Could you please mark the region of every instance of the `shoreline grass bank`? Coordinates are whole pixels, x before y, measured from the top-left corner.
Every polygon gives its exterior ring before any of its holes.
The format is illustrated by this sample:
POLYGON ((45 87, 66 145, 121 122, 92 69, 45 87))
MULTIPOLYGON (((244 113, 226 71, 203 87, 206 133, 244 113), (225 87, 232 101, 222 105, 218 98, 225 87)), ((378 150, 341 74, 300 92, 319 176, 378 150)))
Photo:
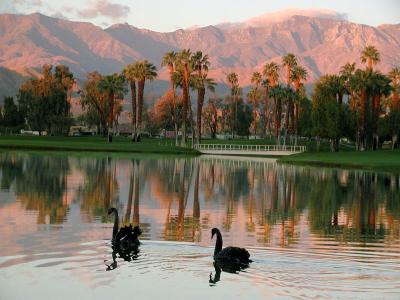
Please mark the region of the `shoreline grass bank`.
POLYGON ((310 152, 283 157, 279 158, 277 163, 297 165, 304 165, 326 167, 332 167, 348 169, 358 169, 396 173, 400 173, 400 150, 390 151, 392 150, 381 150, 377 151, 373 151, 357 152, 353 151, 349 152, 310 152))
POLYGON ((190 148, 178 147, 171 144, 166 144, 159 140, 143 139, 143 141, 139 143, 133 143, 129 138, 121 137, 115 137, 113 142, 109 143, 104 139, 100 137, 36 137, 2 136, 0 139, 0 149, 7 150, 21 150, 44 151, 60 151, 71 152, 75 151, 80 152, 102 152, 125 153, 143 153, 164 154, 187 155, 195 156, 200 154, 198 151, 190 148))

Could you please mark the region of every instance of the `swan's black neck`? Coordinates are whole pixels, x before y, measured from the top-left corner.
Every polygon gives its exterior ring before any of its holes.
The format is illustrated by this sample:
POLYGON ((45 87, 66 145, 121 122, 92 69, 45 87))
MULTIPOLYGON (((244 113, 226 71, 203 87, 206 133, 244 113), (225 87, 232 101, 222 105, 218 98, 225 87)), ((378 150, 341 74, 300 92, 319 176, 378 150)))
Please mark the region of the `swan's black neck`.
POLYGON ((222 236, 219 230, 217 230, 216 233, 217 238, 215 247, 214 256, 216 256, 222 249, 223 244, 222 237, 222 236))
POLYGON ((117 210, 115 210, 113 211, 114 215, 114 219, 113 234, 112 238, 114 241, 118 232, 119 226, 119 218, 117 210))

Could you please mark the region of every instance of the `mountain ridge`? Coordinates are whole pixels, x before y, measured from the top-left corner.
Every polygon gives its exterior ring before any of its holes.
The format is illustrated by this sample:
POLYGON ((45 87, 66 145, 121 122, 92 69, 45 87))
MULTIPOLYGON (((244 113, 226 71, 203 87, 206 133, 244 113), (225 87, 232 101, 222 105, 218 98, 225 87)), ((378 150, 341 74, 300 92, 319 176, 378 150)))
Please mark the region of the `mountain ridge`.
MULTIPOLYGON (((381 54, 381 62, 377 67, 385 73, 400 63, 400 24, 383 24, 376 27, 350 22, 342 19, 311 17, 295 15, 286 18, 282 21, 269 23, 258 27, 221 28, 215 25, 189 29, 181 29, 171 32, 160 32, 138 28, 128 24, 115 24, 104 29, 89 22, 78 22, 55 18, 36 13, 29 15, 20 15, 6 14, 0 15, 0 66, 24 75, 29 75, 46 63, 68 65, 78 78, 85 79, 86 73, 96 70, 104 74, 121 71, 124 66, 132 61, 147 58, 159 67, 164 53, 171 50, 178 51, 184 48, 189 48, 193 51, 200 50, 209 55, 211 65, 210 76, 223 84, 227 73, 234 71, 238 73, 242 85, 249 85, 252 72, 260 70, 267 60, 281 63, 281 57, 289 52, 294 53, 309 72, 309 84, 323 74, 337 72, 344 63, 355 61, 359 64, 360 53, 365 46, 371 44, 376 46, 381 54)), ((164 69, 160 71, 160 80, 168 80, 168 72, 164 69)))

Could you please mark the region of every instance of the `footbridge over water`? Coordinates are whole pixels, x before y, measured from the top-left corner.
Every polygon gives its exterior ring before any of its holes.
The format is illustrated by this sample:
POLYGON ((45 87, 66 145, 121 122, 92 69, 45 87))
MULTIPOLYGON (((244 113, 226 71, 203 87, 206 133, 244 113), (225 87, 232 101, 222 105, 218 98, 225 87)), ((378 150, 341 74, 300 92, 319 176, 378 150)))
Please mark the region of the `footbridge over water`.
POLYGON ((252 145, 218 144, 196 144, 194 148, 203 154, 216 155, 230 155, 253 156, 284 156, 296 154, 301 153, 306 151, 306 146, 298 146, 276 145, 252 145))

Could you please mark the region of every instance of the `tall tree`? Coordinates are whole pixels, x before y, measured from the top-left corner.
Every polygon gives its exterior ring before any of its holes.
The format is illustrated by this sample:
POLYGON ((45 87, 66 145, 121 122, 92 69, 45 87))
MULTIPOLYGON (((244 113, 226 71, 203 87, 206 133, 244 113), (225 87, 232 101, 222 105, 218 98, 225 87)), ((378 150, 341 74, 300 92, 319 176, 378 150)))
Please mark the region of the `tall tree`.
POLYGON ((166 53, 163 57, 161 65, 164 67, 168 67, 169 71, 170 80, 171 92, 173 98, 172 105, 173 105, 172 110, 172 115, 174 124, 175 138, 175 143, 177 147, 179 142, 178 139, 178 128, 177 111, 176 107, 175 90, 175 83, 174 79, 175 67, 177 59, 177 53, 173 51, 171 51, 166 53))
POLYGON ((269 93, 269 96, 274 99, 274 128, 275 137, 276 139, 278 144, 280 144, 280 140, 282 112, 282 100, 285 96, 285 88, 281 85, 277 85, 273 87, 272 87, 269 93))
POLYGON ((389 96, 392 92, 392 88, 390 84, 390 79, 386 76, 380 73, 381 72, 373 71, 370 77, 369 86, 370 95, 372 102, 370 115, 372 126, 372 134, 373 136, 372 149, 375 150, 378 148, 379 143, 378 126, 379 116, 381 112, 381 98, 389 96))
POLYGON ((108 114, 109 112, 108 119, 108 142, 111 143, 112 141, 112 134, 114 121, 115 105, 116 97, 120 95, 125 93, 125 79, 122 75, 116 74, 104 76, 98 83, 98 87, 101 92, 107 93, 108 97, 108 114))
POLYGON ((194 83, 194 87, 197 91, 197 143, 201 142, 201 128, 202 109, 204 102, 206 87, 213 91, 215 86, 215 82, 207 77, 208 70, 210 63, 207 55, 203 55, 202 51, 198 51, 192 56, 193 71, 198 72, 194 83))
POLYGON ((238 91, 239 85, 239 81, 237 73, 233 72, 232 72, 227 75, 227 80, 229 84, 230 88, 231 106, 231 134, 234 139, 235 134, 234 129, 236 127, 237 119, 237 103, 236 96, 238 91))
POLYGON ((137 71, 138 93, 138 97, 137 95, 138 101, 137 128, 138 132, 136 137, 136 141, 140 141, 141 137, 142 129, 143 107, 144 93, 145 84, 146 80, 154 80, 157 76, 157 69, 152 63, 147 60, 144 60, 137 63, 137 71))
POLYGON ((80 98, 80 102, 83 110, 86 112, 86 116, 91 120, 92 124, 97 125, 98 131, 103 133, 104 136, 106 136, 108 131, 108 118, 109 112, 108 97, 107 93, 99 90, 99 82, 102 80, 103 76, 97 72, 92 72, 87 75, 87 79, 84 84, 83 89, 79 91, 80 98))
MULTIPOLYGON (((291 85, 292 79, 292 72, 293 68, 297 65, 297 59, 294 54, 290 53, 287 54, 287 55, 282 58, 282 63, 283 67, 286 67, 287 87, 289 89, 291 85)), ((292 111, 294 110, 293 103, 291 99, 287 97, 286 102, 285 124, 285 142, 286 144, 286 140, 287 134, 289 130, 290 116, 293 115, 292 111)), ((289 96, 289 92, 287 95, 289 96)), ((293 124, 293 119, 292 122, 293 124)))
POLYGON ((203 73, 200 77, 200 75, 196 75, 193 79, 193 84, 199 93, 198 94, 197 120, 197 143, 201 143, 202 129, 202 114, 205 95, 206 89, 212 92, 215 92, 215 88, 216 84, 214 80, 210 78, 207 77, 207 73, 203 73))
POLYGON ((399 103, 400 83, 400 67, 396 67, 391 70, 388 75, 391 80, 392 88, 393 88, 392 95, 392 108, 394 111, 398 111, 399 109, 399 103))
POLYGON ((137 95, 136 86, 138 77, 138 65, 137 63, 133 63, 128 65, 124 68, 123 73, 125 77, 129 84, 131 95, 132 117, 132 141, 136 141, 137 125, 137 95))
POLYGON ((349 99, 350 106, 354 108, 355 106, 355 99, 353 99, 354 93, 351 87, 350 83, 351 79, 354 74, 356 68, 355 67, 355 63, 346 63, 346 64, 342 66, 339 73, 341 81, 345 89, 345 93, 348 95, 349 99))
MULTIPOLYGON (((265 122, 264 126, 266 130, 267 124, 272 124, 272 118, 269 117, 269 113, 270 107, 269 103, 270 95, 270 90, 275 87, 278 83, 279 79, 279 72, 280 68, 278 64, 274 62, 266 63, 263 68, 263 75, 265 79, 263 83, 265 90, 264 116, 265 122)), ((274 123, 279 117, 274 114, 281 112, 281 108, 277 109, 276 105, 280 105, 282 104, 274 99, 273 112, 274 118, 274 123)))
POLYGON ((14 98, 12 97, 4 97, 4 105, 2 111, 2 113, 0 113, 0 119, 1 123, 0 124, 6 127, 15 127, 19 125, 23 125, 24 123, 24 114, 19 110, 17 106, 14 102, 14 98))
POLYGON ((253 132, 256 137, 257 135, 257 112, 258 100, 260 96, 259 94, 259 90, 255 87, 252 87, 247 94, 248 102, 250 102, 253 108, 252 114, 253 126, 253 132))
POLYGON ((209 130, 212 138, 216 138, 216 134, 218 129, 218 112, 221 106, 221 104, 222 100, 217 98, 210 98, 203 112, 203 116, 206 126, 209 130))
POLYGON ((252 100, 253 108, 254 135, 256 136, 257 134, 257 108, 260 96, 260 91, 259 93, 261 82, 262 84, 262 74, 259 72, 255 72, 252 74, 251 83, 253 84, 253 88, 249 98, 250 99, 252 100))
POLYGON ((357 95, 359 99, 358 108, 359 106, 359 113, 357 148, 359 150, 372 149, 377 147, 377 124, 380 111, 380 100, 383 95, 387 95, 391 92, 390 79, 378 72, 368 68, 367 70, 356 70, 350 82, 352 89, 357 95))
POLYGON ((40 132, 46 130, 48 134, 67 134, 71 123, 70 112, 70 105, 67 99, 67 88, 60 76, 56 77, 52 65, 44 65, 42 69, 42 76, 38 79, 31 79, 21 86, 18 95, 18 103, 21 110, 26 116, 27 122, 29 126, 32 130, 37 130, 40 132))
POLYGON ((181 145, 185 147, 187 140, 187 128, 186 124, 190 98, 189 90, 190 86, 189 84, 190 76, 190 72, 192 61, 192 52, 188 49, 184 49, 177 54, 177 68, 180 68, 183 76, 182 81, 183 106, 182 115, 182 136, 181 145))
POLYGON ((55 68, 55 77, 62 85, 65 89, 67 93, 67 99, 70 104, 71 98, 71 92, 73 87, 75 83, 75 79, 73 74, 70 70, 68 66, 62 65, 57 65, 55 68))
POLYGON ((380 54, 376 48, 374 46, 370 45, 364 48, 361 54, 361 59, 362 63, 367 63, 367 68, 371 70, 372 70, 373 66, 380 62, 380 54))
POLYGON ((294 54, 290 53, 289 53, 285 56, 283 56, 282 61, 283 68, 284 67, 286 67, 286 71, 287 87, 290 87, 292 81, 291 80, 291 76, 292 68, 294 68, 297 64, 297 59, 294 54))
POLYGON ((268 80, 271 87, 273 87, 277 85, 278 84, 279 76, 279 72, 280 68, 279 65, 274 62, 270 62, 272 63, 266 63, 264 66, 263 70, 263 74, 268 80))
MULTIPOLYGON (((302 82, 303 81, 307 80, 308 73, 306 69, 303 67, 299 65, 295 65, 292 69, 291 80, 293 81, 294 85, 294 92, 298 95, 294 98, 296 99, 300 99, 299 94, 298 96, 300 86, 302 82)), ((299 105, 298 101, 295 101, 293 108, 291 111, 292 115, 291 114, 292 122, 292 126, 295 132, 296 137, 296 141, 297 143, 298 125, 299 109, 299 105)))

